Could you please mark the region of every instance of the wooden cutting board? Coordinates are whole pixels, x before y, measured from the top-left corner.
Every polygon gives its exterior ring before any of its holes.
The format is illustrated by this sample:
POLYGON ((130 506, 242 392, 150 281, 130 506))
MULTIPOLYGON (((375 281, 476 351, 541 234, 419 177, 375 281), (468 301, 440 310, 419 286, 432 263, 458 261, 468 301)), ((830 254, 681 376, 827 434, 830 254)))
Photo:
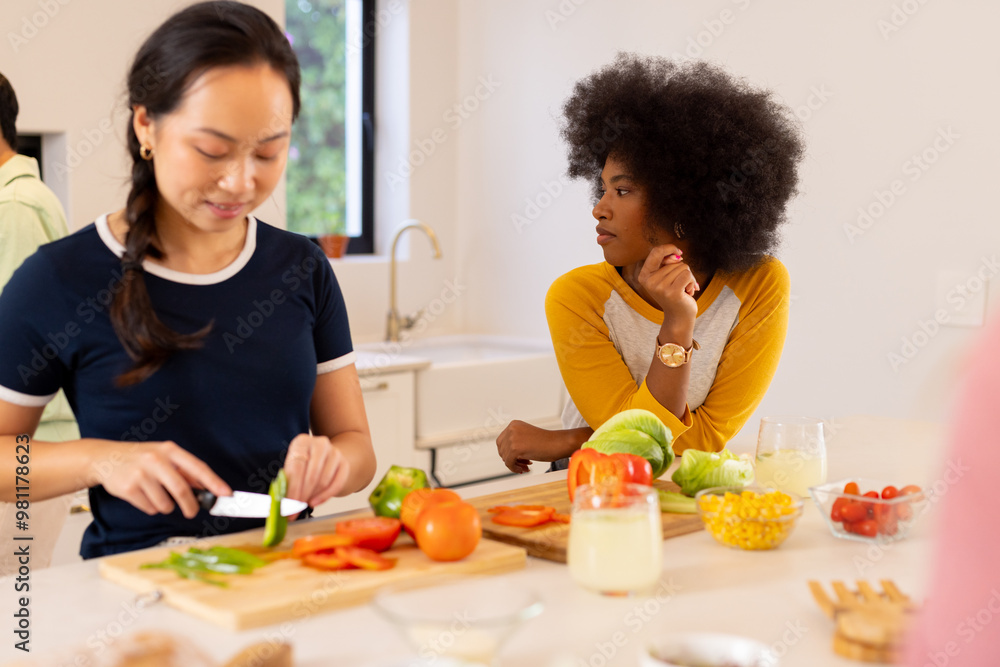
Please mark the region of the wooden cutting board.
MULTIPOLYGON (((483 535, 493 540, 525 548, 529 555, 565 564, 569 530, 569 524, 548 523, 538 527, 528 528, 501 525, 492 522, 487 508, 499 505, 545 505, 555 507, 557 512, 569 513, 571 508, 566 481, 562 480, 514 490, 490 495, 465 499, 479 510, 483 525, 483 535)), ((695 532, 703 528, 703 522, 697 514, 682 514, 662 513, 662 520, 664 539, 695 532)), ((671 481, 654 479, 654 487, 668 491, 679 492, 679 487, 671 481)))
MULTIPOLYGON (((525 549, 484 539, 471 555, 460 561, 448 563, 435 562, 426 557, 404 532, 385 556, 398 559, 395 568, 382 571, 349 570, 325 572, 303 566, 295 559, 278 560, 248 575, 225 577, 230 586, 223 588, 197 581, 182 579, 173 571, 157 569, 139 569, 142 564, 162 561, 173 551, 184 552, 191 546, 223 545, 243 548, 256 553, 262 552, 263 529, 201 540, 198 544, 170 547, 157 547, 103 558, 99 562, 99 571, 103 577, 139 593, 161 592, 165 602, 178 609, 231 630, 241 630, 300 619, 317 613, 367 602, 381 586, 401 581, 427 580, 432 583, 432 576, 442 574, 493 574, 524 568, 526 561, 525 549)), ((294 539, 312 534, 333 533, 336 522, 362 516, 371 516, 371 512, 362 512, 355 515, 290 524, 285 540, 274 550, 289 550, 294 539)))

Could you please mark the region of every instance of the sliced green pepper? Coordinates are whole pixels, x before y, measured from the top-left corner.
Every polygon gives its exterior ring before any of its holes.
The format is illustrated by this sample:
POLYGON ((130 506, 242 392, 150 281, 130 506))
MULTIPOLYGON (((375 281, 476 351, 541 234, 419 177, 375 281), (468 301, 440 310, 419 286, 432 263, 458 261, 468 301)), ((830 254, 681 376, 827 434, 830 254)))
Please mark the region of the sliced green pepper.
POLYGON ((270 547, 279 544, 284 538, 287 528, 287 519, 281 515, 281 501, 287 493, 287 476, 282 468, 269 486, 269 494, 271 498, 270 513, 266 520, 263 546, 270 547))
POLYGON ((192 547, 184 555, 173 551, 163 562, 142 564, 140 569, 169 569, 175 571, 181 577, 200 581, 225 588, 227 583, 212 577, 213 574, 251 574, 257 567, 261 567, 269 563, 241 550, 225 547, 212 547, 206 550, 192 547))
POLYGON ((403 500, 411 491, 429 486, 426 474, 423 470, 392 465, 385 475, 370 495, 368 500, 374 512, 378 516, 394 518, 400 518, 400 510, 403 500))

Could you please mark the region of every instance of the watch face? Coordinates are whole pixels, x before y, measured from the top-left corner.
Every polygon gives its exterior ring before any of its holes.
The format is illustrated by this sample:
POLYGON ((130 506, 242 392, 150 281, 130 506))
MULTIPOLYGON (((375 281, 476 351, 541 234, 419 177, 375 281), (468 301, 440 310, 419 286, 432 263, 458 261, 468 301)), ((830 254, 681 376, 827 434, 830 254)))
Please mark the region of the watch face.
POLYGON ((663 363, 669 367, 676 367, 685 364, 685 349, 678 345, 669 343, 663 345, 660 350, 660 358, 663 363))

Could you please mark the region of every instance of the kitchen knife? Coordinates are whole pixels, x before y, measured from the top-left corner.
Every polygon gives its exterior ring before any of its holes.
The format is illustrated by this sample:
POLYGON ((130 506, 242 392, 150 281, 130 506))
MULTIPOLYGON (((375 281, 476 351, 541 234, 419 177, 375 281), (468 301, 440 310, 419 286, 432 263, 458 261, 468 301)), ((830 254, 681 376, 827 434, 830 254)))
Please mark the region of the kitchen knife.
MULTIPOLYGON (((271 498, 268 494, 239 491, 235 491, 233 496, 217 497, 207 489, 195 490, 195 496, 202 509, 208 510, 211 515, 244 518, 266 518, 270 515, 271 498)), ((281 516, 288 516, 304 511, 308 506, 307 502, 285 498, 281 500, 280 511, 281 516)))

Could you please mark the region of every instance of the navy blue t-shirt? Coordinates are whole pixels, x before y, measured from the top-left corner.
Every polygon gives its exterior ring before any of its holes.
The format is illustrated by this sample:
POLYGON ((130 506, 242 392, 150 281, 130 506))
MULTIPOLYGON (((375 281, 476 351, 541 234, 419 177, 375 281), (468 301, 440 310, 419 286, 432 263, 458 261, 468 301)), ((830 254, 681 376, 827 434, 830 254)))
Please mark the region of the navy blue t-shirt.
MULTIPOLYGON (((111 235, 105 215, 79 232, 41 247, 15 273, 0 295, 0 398, 19 405, 42 406, 62 387, 76 416, 82 437, 142 443, 171 440, 201 459, 235 490, 263 492, 281 467, 291 438, 310 430, 310 402, 318 374, 343 368, 355 361, 344 300, 330 264, 318 247, 307 239, 249 218, 246 246, 233 264, 211 275, 185 274, 146 261, 144 277, 153 306, 162 323, 181 333, 195 332, 211 322, 213 326, 199 350, 175 352, 149 379, 128 387, 116 387, 115 378, 133 365, 112 328, 107 309, 120 285, 122 245, 111 235)), ((226 519, 201 511, 194 520, 185 519, 178 508, 168 515, 149 516, 97 485, 89 491, 93 520, 82 539, 81 556, 88 558, 151 546, 170 536, 204 536, 259 527, 263 520, 226 519)))

